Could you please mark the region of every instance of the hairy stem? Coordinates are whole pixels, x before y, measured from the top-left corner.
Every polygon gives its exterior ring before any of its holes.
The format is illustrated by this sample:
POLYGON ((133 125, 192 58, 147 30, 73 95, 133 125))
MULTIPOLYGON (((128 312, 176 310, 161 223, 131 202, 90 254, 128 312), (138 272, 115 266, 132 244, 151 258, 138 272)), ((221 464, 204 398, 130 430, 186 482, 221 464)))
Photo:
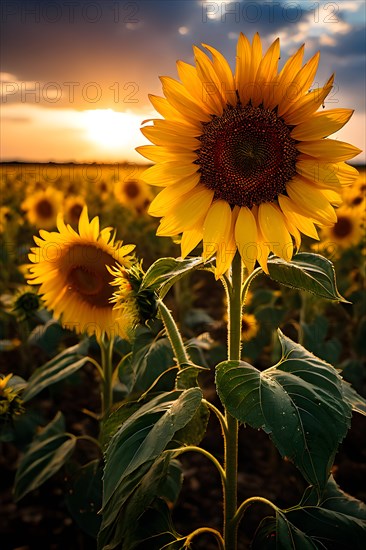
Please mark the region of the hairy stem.
POLYGON ((190 362, 189 354, 187 353, 181 336, 176 324, 169 310, 161 300, 158 300, 158 306, 159 312, 175 355, 179 368, 190 362))
POLYGON ((113 338, 109 339, 103 335, 99 340, 99 344, 101 352, 101 365, 103 373, 102 390, 102 418, 109 415, 113 403, 112 394, 112 382, 113 368, 112 364, 113 344, 114 340, 113 338))
MULTIPOLYGON (((237 546, 237 525, 234 519, 237 508, 237 480, 238 458, 238 421, 226 411, 226 419, 227 431, 225 441, 225 459, 224 466, 226 477, 226 483, 224 486, 224 542, 226 550, 236 550, 237 546)), ((228 338, 228 359, 232 361, 240 361, 241 347, 242 288, 242 265, 241 258, 238 252, 237 252, 232 264, 232 284, 228 306, 229 311, 228 338)))
POLYGON ((224 542, 221 535, 217 530, 207 527, 203 527, 197 529, 188 535, 186 539, 185 546, 186 548, 190 548, 189 544, 193 538, 202 534, 207 533, 212 534, 216 539, 220 550, 225 550, 224 543, 224 542))

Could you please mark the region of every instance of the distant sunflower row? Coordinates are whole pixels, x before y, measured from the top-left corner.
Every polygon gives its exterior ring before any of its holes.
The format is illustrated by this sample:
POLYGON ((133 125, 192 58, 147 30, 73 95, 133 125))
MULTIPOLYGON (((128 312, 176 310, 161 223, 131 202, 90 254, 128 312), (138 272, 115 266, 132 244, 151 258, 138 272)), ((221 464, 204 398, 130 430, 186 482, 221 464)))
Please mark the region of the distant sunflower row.
MULTIPOLYGON (((64 194, 53 187, 50 186, 28 195, 21 204, 21 209, 25 211, 28 222, 38 228, 51 229, 55 227, 57 216, 60 212, 63 213, 65 221, 73 226, 77 225, 83 208, 86 204, 86 198, 84 193, 66 196, 64 194)), ((151 190, 142 182, 138 179, 133 179, 129 180, 116 182, 113 187, 113 193, 116 200, 125 207, 131 209, 137 213, 142 213, 146 211, 152 199, 151 190)), ((101 192, 104 193, 102 200, 107 200, 109 193, 109 186, 105 185, 105 188, 101 188, 101 192)), ((87 203, 93 203, 93 199, 91 196, 87 203)))

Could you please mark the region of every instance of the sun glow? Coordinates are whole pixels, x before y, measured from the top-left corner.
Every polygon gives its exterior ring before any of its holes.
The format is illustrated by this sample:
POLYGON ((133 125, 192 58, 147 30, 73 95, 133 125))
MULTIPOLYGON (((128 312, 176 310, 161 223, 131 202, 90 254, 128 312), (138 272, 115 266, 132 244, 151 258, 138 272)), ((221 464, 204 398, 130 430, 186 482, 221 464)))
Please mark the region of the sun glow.
POLYGON ((133 144, 137 141, 140 135, 140 130, 141 118, 133 114, 116 112, 111 109, 97 109, 95 110, 87 110, 82 113, 82 123, 86 131, 86 137, 103 149, 114 150, 124 148, 133 144))

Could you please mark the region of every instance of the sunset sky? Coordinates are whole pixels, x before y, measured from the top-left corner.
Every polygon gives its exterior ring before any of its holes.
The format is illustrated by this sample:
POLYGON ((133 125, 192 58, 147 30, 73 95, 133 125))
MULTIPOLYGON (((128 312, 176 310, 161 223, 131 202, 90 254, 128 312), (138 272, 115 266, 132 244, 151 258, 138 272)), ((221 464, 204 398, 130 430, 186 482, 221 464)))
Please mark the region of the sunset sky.
MULTIPOLYGON (((305 42, 307 59, 320 49, 321 57, 316 83, 321 86, 332 72, 336 72, 335 87, 325 103, 326 108, 354 108, 356 112, 348 125, 334 136, 365 149, 365 2, 360 0, 330 2, 302 0, 287 2, 283 0, 249 0, 238 2, 183 0, 156 1, 152 0, 123 1, 119 0, 87 1, 82 0, 8 1, 1 2, 1 136, 0 149, 2 161, 111 162, 123 161, 138 162, 142 160, 133 148, 147 142, 139 130, 142 120, 156 116, 148 100, 148 93, 161 95, 159 75, 177 76, 175 63, 178 58, 193 63, 192 44, 208 43, 222 51, 234 68, 236 41, 239 33, 244 32, 250 38, 258 30, 266 47, 279 35, 281 42, 281 64, 305 42)), ((366 162, 364 152, 353 161, 360 163, 366 162)))

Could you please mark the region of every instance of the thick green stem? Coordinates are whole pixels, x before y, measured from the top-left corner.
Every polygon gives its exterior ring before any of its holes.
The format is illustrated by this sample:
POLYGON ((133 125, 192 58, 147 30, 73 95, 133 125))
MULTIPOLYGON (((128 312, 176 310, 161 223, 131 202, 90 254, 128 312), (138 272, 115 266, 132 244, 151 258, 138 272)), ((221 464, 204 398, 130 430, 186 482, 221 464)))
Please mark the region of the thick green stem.
MULTIPOLYGON (((224 540, 226 550, 236 550, 237 546, 237 525, 234 519, 237 508, 237 481, 238 459, 238 421, 226 411, 226 418, 227 430, 225 444, 225 459, 224 466, 226 477, 226 483, 224 486, 224 540)), ((232 288, 229 296, 228 355, 228 359, 234 361, 240 361, 241 345, 242 289, 242 264, 240 255, 237 253, 232 264, 232 288)))
POLYGON ((113 338, 109 339, 104 336, 102 336, 99 341, 100 348, 101 352, 101 365, 103 373, 102 390, 102 418, 109 415, 113 403, 112 394, 113 385, 112 387, 113 366, 112 364, 113 344, 113 338))
POLYGON ((183 341, 174 319, 171 314, 169 310, 161 300, 158 300, 158 306, 159 312, 175 355, 179 368, 191 361, 185 349, 183 341))

